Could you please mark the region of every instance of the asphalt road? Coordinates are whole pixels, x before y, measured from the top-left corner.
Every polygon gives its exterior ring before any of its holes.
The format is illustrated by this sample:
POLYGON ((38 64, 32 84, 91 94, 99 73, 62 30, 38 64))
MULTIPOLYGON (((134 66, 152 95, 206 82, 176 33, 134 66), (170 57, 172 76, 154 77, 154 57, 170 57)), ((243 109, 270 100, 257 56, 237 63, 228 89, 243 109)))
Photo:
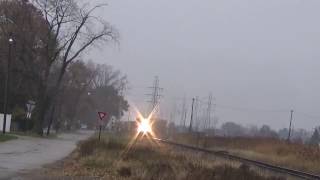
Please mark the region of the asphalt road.
POLYGON ((77 133, 69 134, 63 134, 59 135, 57 139, 48 139, 28 137, 19 137, 19 139, 6 142, 0 144, 0 179, 8 179, 13 177, 20 173, 27 172, 34 169, 40 168, 44 165, 48 164, 53 163, 64 158, 70 154, 76 147, 76 143, 81 140, 89 138, 94 132, 88 131, 82 131, 77 133))

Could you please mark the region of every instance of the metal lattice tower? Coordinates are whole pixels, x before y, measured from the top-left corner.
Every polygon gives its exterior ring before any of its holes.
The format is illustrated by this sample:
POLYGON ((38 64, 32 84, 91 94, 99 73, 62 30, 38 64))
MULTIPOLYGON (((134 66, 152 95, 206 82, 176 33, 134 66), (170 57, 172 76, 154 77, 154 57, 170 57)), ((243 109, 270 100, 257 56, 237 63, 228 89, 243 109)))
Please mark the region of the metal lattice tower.
POLYGON ((162 89, 159 84, 159 80, 158 76, 155 76, 154 82, 152 87, 150 87, 148 88, 152 90, 151 94, 148 94, 146 95, 150 97, 150 100, 148 101, 150 104, 149 113, 152 113, 150 112, 155 111, 155 116, 159 111, 159 106, 160 100, 162 96, 161 93, 163 91, 163 87, 162 89))

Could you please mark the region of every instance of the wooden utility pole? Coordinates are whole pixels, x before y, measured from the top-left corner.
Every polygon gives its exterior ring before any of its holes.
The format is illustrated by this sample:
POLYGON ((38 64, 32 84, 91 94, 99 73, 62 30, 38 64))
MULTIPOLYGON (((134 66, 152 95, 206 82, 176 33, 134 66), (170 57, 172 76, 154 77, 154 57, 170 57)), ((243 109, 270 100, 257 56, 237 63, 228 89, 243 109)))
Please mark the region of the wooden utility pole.
POLYGON ((292 127, 293 113, 295 111, 291 110, 290 113, 290 121, 289 130, 288 137, 287 141, 290 142, 291 135, 292 131, 291 133, 292 130, 292 127))
POLYGON ((209 96, 207 108, 206 117, 204 125, 204 130, 209 129, 210 129, 211 125, 211 119, 212 103, 212 94, 209 95, 209 96))
POLYGON ((192 131, 193 117, 194 109, 195 98, 192 99, 192 104, 191 117, 189 128, 189 132, 193 132, 192 131))
POLYGON ((181 118, 180 125, 184 127, 185 129, 186 126, 185 121, 186 121, 185 117, 186 119, 185 114, 186 116, 186 97, 183 98, 181 113, 181 118))

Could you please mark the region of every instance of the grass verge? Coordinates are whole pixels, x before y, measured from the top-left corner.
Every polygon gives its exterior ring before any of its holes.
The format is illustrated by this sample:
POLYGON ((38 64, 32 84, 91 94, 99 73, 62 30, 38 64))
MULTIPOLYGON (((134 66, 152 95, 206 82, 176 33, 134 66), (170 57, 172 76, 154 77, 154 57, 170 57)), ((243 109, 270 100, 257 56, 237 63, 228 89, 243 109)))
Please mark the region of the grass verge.
POLYGON ((209 138, 207 137, 201 138, 200 143, 197 139, 197 137, 188 135, 180 135, 175 137, 174 136, 175 141, 188 144, 197 144, 203 147, 210 149, 226 151, 230 152, 230 153, 251 159, 258 160, 266 162, 277 165, 304 171, 312 172, 320 175, 320 148, 297 143, 289 143, 275 139, 261 138, 251 138, 237 137, 233 138, 225 137, 219 137, 209 138))
POLYGON ((205 180, 209 179, 216 180, 281 180, 284 178, 270 177, 266 177, 251 170, 248 166, 235 164, 229 164, 216 159, 210 159, 188 152, 178 151, 167 146, 150 142, 145 139, 139 142, 128 151, 126 151, 128 142, 127 138, 113 137, 105 137, 101 142, 96 139, 90 139, 79 143, 77 150, 65 161, 62 168, 53 170, 51 169, 47 171, 47 175, 51 176, 80 178, 78 177, 95 177, 101 179, 119 180, 117 179, 133 180, 191 180, 195 179, 200 180, 205 180))
POLYGON ((0 142, 9 141, 10 140, 17 139, 17 137, 13 135, 4 134, 6 135, 1 134, 0 137, 0 142))

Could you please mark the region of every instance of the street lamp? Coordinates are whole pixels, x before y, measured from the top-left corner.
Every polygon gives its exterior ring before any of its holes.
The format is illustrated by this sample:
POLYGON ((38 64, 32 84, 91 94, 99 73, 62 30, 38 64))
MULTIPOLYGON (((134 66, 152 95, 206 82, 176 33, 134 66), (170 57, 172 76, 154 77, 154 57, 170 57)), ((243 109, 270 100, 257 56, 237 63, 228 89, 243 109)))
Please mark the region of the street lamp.
POLYGON ((3 134, 7 133, 6 132, 6 123, 7 117, 8 101, 8 95, 9 89, 10 77, 11 61, 11 52, 12 46, 14 42, 14 40, 12 36, 12 34, 11 33, 8 40, 9 48, 8 55, 7 70, 7 74, 5 79, 5 83, 4 98, 4 110, 3 127, 3 134))

